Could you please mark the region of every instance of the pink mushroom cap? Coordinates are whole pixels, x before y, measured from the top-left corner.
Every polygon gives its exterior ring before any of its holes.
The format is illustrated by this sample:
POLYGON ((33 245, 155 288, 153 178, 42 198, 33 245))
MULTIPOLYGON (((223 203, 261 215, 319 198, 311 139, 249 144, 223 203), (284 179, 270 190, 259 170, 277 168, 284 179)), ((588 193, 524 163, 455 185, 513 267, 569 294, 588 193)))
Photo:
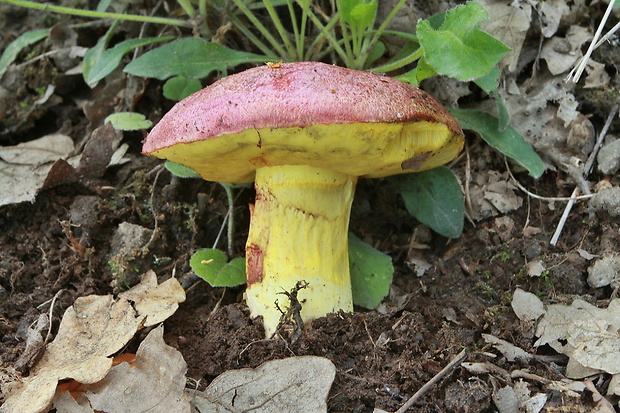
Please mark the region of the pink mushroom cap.
POLYGON ((463 131, 452 115, 429 94, 411 85, 389 77, 316 62, 298 62, 256 67, 221 79, 176 104, 150 132, 143 146, 143 153, 171 160, 194 169, 206 179, 221 182, 250 182, 253 178, 253 171, 259 167, 282 164, 306 164, 323 167, 335 164, 334 169, 353 175, 375 177, 432 168, 453 159, 463 147, 463 131), (222 173, 223 168, 235 170, 232 174, 222 173), (361 160, 367 153, 369 160, 361 160))

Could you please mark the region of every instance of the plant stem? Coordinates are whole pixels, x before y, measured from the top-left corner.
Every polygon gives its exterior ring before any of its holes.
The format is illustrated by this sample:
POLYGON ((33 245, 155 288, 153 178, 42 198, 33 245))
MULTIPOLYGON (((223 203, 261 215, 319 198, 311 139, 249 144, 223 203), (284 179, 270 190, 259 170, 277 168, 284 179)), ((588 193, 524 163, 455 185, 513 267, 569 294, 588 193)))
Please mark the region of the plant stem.
MULTIPOLYGON (((336 12, 331 18, 331 19, 321 30, 307 49, 307 53, 304 60, 321 60, 317 57, 321 54, 328 53, 332 51, 333 47, 328 48, 327 50, 322 53, 319 53, 320 47, 324 43, 327 36, 333 28, 337 23, 340 17, 340 13, 336 12)), ((315 19, 316 15, 310 9, 309 11, 315 19)))
POLYGON ((385 19, 376 31, 374 35, 368 44, 363 52, 364 54, 369 53, 372 48, 375 44, 380 38, 384 32, 386 28, 395 16, 405 3, 408 0, 400 0, 393 8, 385 19))
POLYGON ((64 14, 80 16, 92 18, 110 18, 114 19, 147 23, 160 24, 182 27, 191 27, 190 23, 182 20, 158 17, 115 13, 76 9, 68 7, 58 6, 47 4, 43 4, 27 0, 0 0, 0 2, 8 3, 16 6, 45 11, 64 14))
POLYGON ((242 0, 233 0, 235 5, 239 8, 250 21, 254 26, 265 38, 270 43, 274 50, 278 55, 282 57, 286 56, 286 51, 282 45, 275 38, 270 32, 260 21, 252 11, 244 4, 242 0))
POLYGON ((389 72, 395 70, 415 61, 421 58, 424 54, 424 50, 421 47, 409 55, 403 57, 403 58, 393 62, 389 62, 383 65, 372 68, 370 71, 377 72, 389 72))
MULTIPOLYGON (((289 18, 290 16, 295 42, 295 60, 303 60, 304 41, 304 37, 305 29, 302 29, 300 34, 300 29, 297 21, 297 17, 294 9, 293 0, 287 0, 287 6, 289 13, 289 18)), ((305 8, 302 12, 302 21, 303 19, 303 15, 306 14, 305 8)))
POLYGON ((231 13, 228 17, 229 19, 239 31, 241 31, 252 43, 255 46, 265 55, 271 56, 275 52, 270 48, 255 35, 251 31, 243 22, 231 13))
POLYGON ((234 209, 234 203, 232 187, 230 184, 220 183, 220 184, 224 189, 226 193, 228 205, 228 210, 227 214, 228 218, 227 235, 227 248, 228 256, 231 257, 233 256, 233 248, 234 226, 234 217, 233 213, 234 209))
POLYGON ((183 9, 187 15, 191 18, 195 17, 196 13, 195 9, 194 8, 189 0, 176 0, 183 9))
POLYGON ((206 25, 207 19, 207 0, 199 0, 199 11, 200 17, 201 15, 205 22, 206 25))
POLYGON ((343 58, 346 67, 351 67, 353 60, 355 55, 352 46, 353 41, 349 36, 347 28, 347 23, 341 11, 343 9, 341 0, 337 0, 336 5, 338 12, 341 16, 340 21, 342 40, 344 44, 345 51, 345 55, 343 58))
POLYGON ((284 45, 287 51, 285 58, 290 59, 295 56, 295 49, 290 41, 288 33, 282 24, 281 20, 278 15, 273 5, 271 0, 264 0, 263 3, 284 45))
MULTIPOLYGON (((331 46, 342 59, 346 62, 348 61, 348 54, 342 48, 339 43, 330 32, 322 23, 314 13, 308 15, 313 24, 320 30, 322 35, 327 39, 331 46)), ((301 0, 297 0, 298 4, 301 0)), ((339 12, 335 13, 339 15, 339 12)))

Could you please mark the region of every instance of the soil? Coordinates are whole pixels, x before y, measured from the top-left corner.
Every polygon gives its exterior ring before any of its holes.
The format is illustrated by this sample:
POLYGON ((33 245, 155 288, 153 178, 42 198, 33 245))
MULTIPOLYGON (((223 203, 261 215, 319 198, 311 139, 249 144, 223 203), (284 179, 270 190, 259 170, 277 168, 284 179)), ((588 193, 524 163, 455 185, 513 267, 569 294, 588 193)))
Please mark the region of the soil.
MULTIPOLYGON (((174 275, 186 286, 187 300, 165 324, 165 341, 180 350, 188 365, 188 375, 203 387, 225 370, 257 366, 265 361, 298 355, 319 355, 333 360, 338 371, 328 399, 329 412, 371 412, 376 408, 394 412, 463 349, 470 351, 466 361, 490 363, 506 372, 522 369, 549 380, 558 380, 566 358, 536 358, 526 364, 510 362, 480 336, 489 333, 536 355, 556 355, 549 347, 534 348, 534 326, 520 322, 510 306, 516 287, 534 293, 546 303, 569 302, 576 296, 598 304, 612 297, 611 287, 592 289, 586 281, 589 262, 579 251, 597 254, 618 234, 619 220, 589 209, 585 201, 574 205, 557 246, 549 243, 565 204, 538 200, 517 192, 523 203, 518 209, 481 220, 466 220, 464 232, 457 240, 434 235, 419 237, 426 230, 408 212, 390 179, 359 181, 350 224, 353 233, 393 258, 395 274, 390 296, 378 310, 333 314, 314 321, 293 344, 284 337, 265 340, 260 320, 251 320, 243 300, 243 288, 216 289, 194 278, 188 263, 191 252, 214 244, 227 212, 226 195, 218 184, 190 179, 177 179, 161 168, 161 162, 139 154, 143 135, 136 132, 123 135, 129 146, 127 163, 107 168, 101 176, 84 177, 41 191, 34 202, 0 207, 0 361, 4 367, 15 364, 24 350, 26 328, 49 309, 49 302, 57 294, 52 324, 56 328, 63 312, 78 296, 115 293, 136 283, 141 273, 153 268, 162 281, 174 275), (115 233, 123 222, 156 231, 154 238, 147 233, 147 249, 128 257, 115 257, 115 233), (548 270, 536 278, 528 274, 527 263, 543 259, 548 270), (417 276, 413 258, 430 263, 427 272, 417 276)), ((113 106, 109 101, 91 93, 78 77, 70 78, 76 84, 63 90, 38 113, 24 115, 5 108, 0 144, 13 145, 62 129, 79 144, 97 126, 96 115, 85 116, 81 99, 113 106)), ((492 394, 507 383, 488 373, 476 375, 458 366, 418 399, 411 412, 496 412, 492 394)), ((470 174, 507 171, 503 158, 472 135, 468 135, 467 153, 450 166, 463 183, 470 174)), ((515 174, 521 184, 544 196, 569 196, 574 187, 566 173, 551 168, 537 181, 520 172, 515 174)), ((252 188, 238 190, 235 202, 235 234, 232 244, 233 256, 242 256, 253 195, 252 188)), ((172 104, 160 98, 160 82, 144 82, 135 109, 156 121, 172 104)), ((586 393, 580 398, 567 400, 545 387, 543 382, 529 381, 530 391, 550 394, 545 411, 588 411, 593 402, 586 393)), ((31 84, 19 99, 35 99, 35 86, 59 79, 52 63, 39 64, 35 74, 22 73, 31 84)), ((3 10, 4 14, 34 27, 39 23, 34 14, 3 10)), ((604 118, 592 109, 593 122, 599 130, 604 118)), ((584 100, 582 108, 594 107, 584 100)), ((615 125, 610 133, 620 133, 615 125)), ((225 238, 218 246, 225 249, 225 238)))

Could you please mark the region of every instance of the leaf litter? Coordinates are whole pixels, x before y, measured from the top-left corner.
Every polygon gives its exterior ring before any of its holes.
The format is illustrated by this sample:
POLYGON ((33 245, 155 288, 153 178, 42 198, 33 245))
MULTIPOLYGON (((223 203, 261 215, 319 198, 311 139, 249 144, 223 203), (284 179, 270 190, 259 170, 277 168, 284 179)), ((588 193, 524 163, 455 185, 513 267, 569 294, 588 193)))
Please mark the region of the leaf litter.
POLYGON ((111 295, 105 296, 92 295, 78 298, 73 305, 65 312, 55 339, 48 344, 41 358, 31 371, 29 376, 23 379, 23 388, 10 396, 2 407, 2 413, 16 413, 41 412, 46 410, 52 401, 59 381, 70 379, 82 384, 91 384, 99 382, 104 379, 112 367, 114 354, 123 349, 139 330, 145 326, 166 318, 173 313, 179 302, 185 301, 185 294, 179 283, 173 278, 160 285, 152 282, 155 276, 152 272, 146 275, 142 284, 137 284, 134 291, 130 290, 116 300, 111 295), (163 304, 162 314, 158 314, 157 308, 163 304))

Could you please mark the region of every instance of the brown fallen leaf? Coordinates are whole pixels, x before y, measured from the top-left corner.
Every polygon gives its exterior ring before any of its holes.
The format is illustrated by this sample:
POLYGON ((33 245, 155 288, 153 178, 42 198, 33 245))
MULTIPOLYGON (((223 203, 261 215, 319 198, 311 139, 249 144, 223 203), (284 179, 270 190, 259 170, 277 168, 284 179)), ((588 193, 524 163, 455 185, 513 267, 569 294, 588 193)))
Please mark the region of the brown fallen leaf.
POLYGON ((186 379, 185 375, 187 366, 180 352, 166 344, 163 339, 163 327, 159 326, 150 332, 140 345, 132 363, 123 362, 113 367, 102 381, 92 384, 83 386, 81 396, 76 398, 72 397, 68 398, 69 392, 57 392, 53 404, 58 411, 72 411, 68 409, 78 403, 83 409, 84 399, 88 400, 90 411, 120 412, 124 411, 128 412, 175 413, 190 412, 189 396, 184 393, 186 379))
POLYGON ((335 376, 335 365, 328 359, 315 356, 300 356, 279 360, 274 360, 266 362, 254 369, 244 369, 228 371, 215 378, 205 391, 196 393, 193 404, 202 412, 220 413, 250 411, 254 413, 263 413, 278 412, 297 413, 312 412, 319 413, 327 411, 326 398, 335 376))
MULTIPOLYGON (((164 319, 168 317, 158 316, 152 309, 145 314, 134 308, 133 302, 123 296, 116 300, 111 296, 92 296, 81 297, 65 312, 56 337, 47 347, 39 362, 32 368, 30 376, 23 380, 23 387, 7 398, 6 402, 0 409, 1 413, 35 413, 46 411, 50 404, 60 380, 73 379, 79 383, 88 384, 99 382, 108 374, 113 362, 112 355, 122 349, 147 319, 164 319)), ((153 285, 151 275, 147 275, 144 282, 151 287, 145 289, 142 283, 133 288, 143 291, 133 297, 137 300, 145 300, 153 290, 157 290, 154 297, 160 297, 159 301, 165 309, 164 314, 172 315, 171 308, 175 308, 175 303, 170 303, 162 298, 165 294, 161 289, 165 284, 172 292, 170 300, 184 301, 185 296, 179 292, 180 285, 174 278, 159 286, 153 285)))
POLYGON ((119 294, 119 298, 123 298, 133 303, 136 311, 142 316, 146 317, 144 324, 145 327, 151 326, 161 322, 168 318, 177 310, 179 303, 185 301, 185 292, 183 288, 176 279, 171 278, 158 285, 156 275, 154 271, 150 270, 144 274, 140 284, 125 292, 119 294))

